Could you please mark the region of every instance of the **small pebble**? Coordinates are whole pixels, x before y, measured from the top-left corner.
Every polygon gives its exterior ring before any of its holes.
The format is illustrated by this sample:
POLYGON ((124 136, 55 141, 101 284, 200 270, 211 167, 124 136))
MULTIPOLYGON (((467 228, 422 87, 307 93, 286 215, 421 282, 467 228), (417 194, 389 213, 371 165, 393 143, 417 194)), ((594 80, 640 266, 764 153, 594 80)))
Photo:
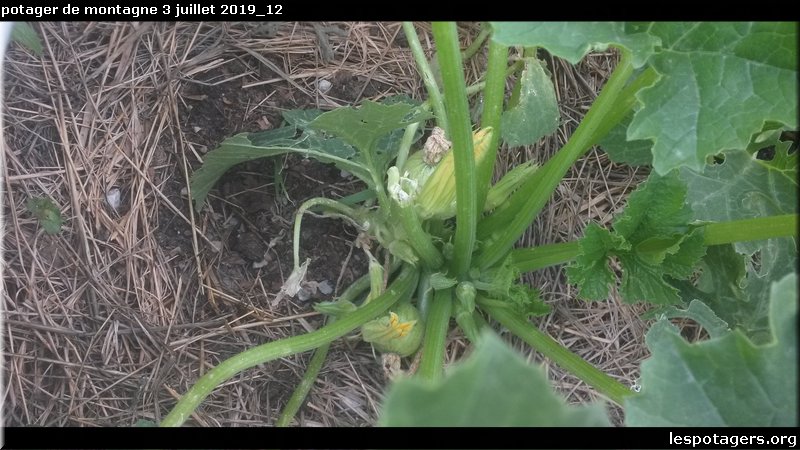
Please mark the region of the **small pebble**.
POLYGON ((121 205, 121 192, 119 188, 113 187, 107 191, 106 196, 106 200, 110 207, 116 211, 121 205))
POLYGON ((318 84, 318 91, 322 94, 324 94, 331 90, 332 84, 330 81, 322 79, 318 81, 317 86, 318 84))
POLYGON ((317 287, 320 293, 324 295, 328 295, 332 293, 333 292, 333 288, 328 280, 323 280, 322 282, 318 283, 317 287))
POLYGON ((309 300, 311 298, 312 294, 307 288, 303 287, 298 291, 296 295, 298 299, 299 300, 304 302, 309 300))

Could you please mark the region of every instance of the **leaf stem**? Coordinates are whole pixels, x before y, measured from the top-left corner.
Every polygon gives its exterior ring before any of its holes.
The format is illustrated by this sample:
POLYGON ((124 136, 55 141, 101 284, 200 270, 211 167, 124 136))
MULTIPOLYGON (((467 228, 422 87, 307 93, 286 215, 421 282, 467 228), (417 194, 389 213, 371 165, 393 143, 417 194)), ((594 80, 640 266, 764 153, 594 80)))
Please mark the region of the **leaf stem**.
POLYGON ((704 226, 704 244, 709 245, 719 245, 732 243, 767 239, 771 238, 791 236, 798 237, 798 214, 781 215, 738 220, 734 221, 710 223, 704 226))
MULTIPOLYGON (((316 349, 307 367, 303 378, 284 407, 283 411, 276 422, 275 426, 279 427, 288 426, 301 407, 304 400, 307 396, 313 386, 313 384, 322 368, 330 348, 331 343, 326 343, 316 349)), ((354 282, 339 296, 338 301, 352 302, 364 292, 368 288, 370 281, 370 274, 364 275, 354 282)), ((336 319, 330 317, 329 323, 336 319)))
POLYGON ((319 197, 306 200, 298 209, 296 213, 293 234, 293 250, 294 270, 298 269, 300 265, 299 249, 300 245, 300 236, 302 217, 306 211, 316 206, 324 206, 336 211, 353 222, 358 227, 362 227, 358 220, 356 210, 335 200, 319 197))
POLYGON ((473 42, 462 52, 462 59, 467 60, 471 58, 478 52, 485 41, 491 33, 491 27, 486 23, 482 23, 480 32, 473 42))
MULTIPOLYGON (((789 214, 721 222, 710 223, 704 224, 704 244, 708 246, 792 236, 798 236, 798 214, 789 214)), ((579 240, 568 242, 543 245, 538 247, 515 249, 511 251, 512 263, 520 272, 529 272, 555 265, 566 263, 577 257, 580 251, 579 240)))
POLYGON ((275 424, 276 427, 287 427, 291 421, 299 410, 317 378, 323 366, 330 348, 332 342, 328 342, 317 348, 307 366, 306 371, 302 379, 295 389, 293 393, 275 424))
POLYGON ((516 269, 523 273, 538 270, 547 267, 568 262, 577 257, 580 251, 579 241, 570 241, 572 242, 549 244, 531 248, 514 249, 511 253, 512 263, 516 269))
POLYGON ((482 128, 492 127, 494 131, 486 154, 477 170, 478 204, 478 211, 482 210, 491 181, 501 136, 501 120, 505 90, 506 72, 508 57, 508 47, 490 40, 489 47, 489 55, 486 76, 486 86, 484 92, 484 102, 481 123, 482 128))
POLYGON ((174 427, 181 426, 207 396, 219 385, 244 370, 269 361, 317 348, 349 333, 386 312, 395 302, 410 297, 418 278, 418 273, 411 265, 406 265, 386 292, 360 308, 336 321, 310 333, 278 340, 260 345, 229 358, 207 372, 180 400, 168 415, 160 423, 160 427, 174 427))
POLYGON ((453 271, 460 277, 464 277, 469 270, 475 241, 476 224, 478 215, 477 202, 477 182, 475 174, 475 160, 473 151, 472 132, 464 76, 456 26, 455 22, 434 22, 432 28, 438 54, 438 59, 444 87, 446 111, 448 115, 449 129, 449 137, 453 144, 456 188, 456 226, 454 248, 453 271))
POLYGON ((624 398, 635 393, 624 385, 593 366, 535 327, 527 321, 520 318, 508 309, 488 304, 481 304, 482 308, 511 332, 522 339, 545 356, 606 396, 618 405, 622 405, 624 398))
POLYGON ((450 318, 452 313, 452 288, 435 291, 433 300, 429 307, 426 322, 426 327, 420 364, 417 373, 421 378, 433 381, 442 376, 446 341, 450 318))
POLYGON ((402 26, 407 40, 418 69, 426 87, 433 111, 437 118, 437 122, 440 128, 449 131, 448 122, 443 100, 442 95, 437 84, 432 70, 423 50, 414 26, 412 22, 403 22, 402 26))
POLYGON ((504 258, 514 244, 530 225, 536 216, 552 195, 566 173, 575 161, 590 149, 592 144, 602 137, 601 131, 610 129, 615 125, 606 117, 619 106, 618 96, 633 72, 633 68, 629 52, 623 50, 621 60, 584 118, 567 143, 540 169, 511 196, 510 201, 516 200, 515 207, 506 209, 502 218, 496 217, 495 220, 483 221, 494 225, 483 226, 479 234, 489 236, 485 241, 484 250, 476 257, 476 265, 483 269, 490 267, 504 258), (495 233, 497 224, 493 222, 502 222, 503 228, 499 233, 495 233))
POLYGON ((444 259, 442 255, 433 243, 432 237, 422 229, 421 222, 415 210, 413 205, 402 207, 393 201, 393 216, 400 221, 407 236, 409 245, 413 248, 422 261, 423 265, 430 270, 435 270, 442 266, 444 259))

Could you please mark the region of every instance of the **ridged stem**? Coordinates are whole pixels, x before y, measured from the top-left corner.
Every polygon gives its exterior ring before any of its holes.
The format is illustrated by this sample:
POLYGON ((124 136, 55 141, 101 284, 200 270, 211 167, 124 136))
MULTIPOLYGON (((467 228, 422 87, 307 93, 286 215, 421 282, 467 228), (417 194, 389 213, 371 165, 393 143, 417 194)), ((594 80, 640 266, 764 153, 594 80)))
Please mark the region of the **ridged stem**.
POLYGON ((160 427, 174 427, 181 426, 208 395, 222 383, 244 370, 269 361, 317 348, 349 333, 384 313, 399 300, 410 297, 418 279, 418 271, 411 266, 404 266, 397 278, 385 293, 350 314, 313 332, 266 343, 243 352, 229 358, 210 370, 196 382, 194 386, 183 396, 173 409, 160 423, 160 427))

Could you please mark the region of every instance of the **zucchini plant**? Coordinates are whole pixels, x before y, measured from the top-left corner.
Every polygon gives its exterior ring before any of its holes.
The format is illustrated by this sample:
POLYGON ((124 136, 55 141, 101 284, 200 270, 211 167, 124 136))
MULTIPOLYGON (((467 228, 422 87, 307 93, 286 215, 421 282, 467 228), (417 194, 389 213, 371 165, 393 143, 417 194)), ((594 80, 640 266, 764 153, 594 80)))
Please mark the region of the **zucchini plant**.
POLYGON ((438 70, 427 60, 413 24, 403 27, 429 96, 423 103, 401 96, 328 111, 287 111, 282 128, 233 136, 209 154, 191 181, 191 195, 199 210, 212 186, 228 168, 245 161, 292 152, 335 165, 364 181, 364 191, 339 200, 315 198, 299 206, 294 227, 294 269, 280 295, 294 295, 302 286, 307 263, 301 263, 299 238, 303 214, 312 211, 352 222, 374 246, 363 248, 370 260, 369 271, 334 301, 314 306, 329 317, 325 325, 313 332, 263 344, 224 361, 200 378, 159 425, 179 427, 216 387, 239 372, 280 357, 315 349, 306 377, 277 423, 287 424, 300 405, 333 340, 357 331, 380 352, 419 359, 416 374, 391 387, 380 423, 387 425, 593 425, 609 423, 600 406, 568 407, 549 390, 544 376, 520 361, 491 334, 497 323, 622 407, 629 425, 796 425, 796 367, 797 151, 785 137, 797 127, 797 30, 792 23, 551 23, 487 23, 478 41, 462 53, 455 23, 432 24, 438 70), (566 263, 568 276, 586 301, 604 301, 615 284, 624 301, 652 303, 655 321, 646 338, 651 353, 635 391, 596 368, 533 326, 528 318, 550 312, 537 290, 518 281, 521 273, 566 263), (653 166, 650 177, 631 194, 627 206, 607 228, 591 223, 579 241, 519 249, 513 247, 549 199, 570 167, 598 143, 617 161, 653 166), (541 167, 525 162, 492 184, 498 147, 530 145, 556 129, 559 119, 553 85, 537 51, 541 49, 575 64, 588 53, 610 47, 619 53, 619 63, 568 142, 541 167), (444 377, 444 343, 452 320, 478 348, 475 359, 444 377), (482 83, 466 86, 462 62, 485 45, 489 60, 482 83), (696 344, 685 341, 668 319, 690 317, 706 329, 710 337, 696 344), (477 124, 471 121, 468 98, 481 91, 484 105, 477 124), (505 102, 508 76, 516 78, 513 101, 505 102), (756 157, 764 147, 773 151, 770 159, 756 157), (621 267, 621 277, 609 267, 612 259, 621 267), (512 382, 519 393, 503 393, 512 382), (509 65, 510 51, 519 56, 509 65))

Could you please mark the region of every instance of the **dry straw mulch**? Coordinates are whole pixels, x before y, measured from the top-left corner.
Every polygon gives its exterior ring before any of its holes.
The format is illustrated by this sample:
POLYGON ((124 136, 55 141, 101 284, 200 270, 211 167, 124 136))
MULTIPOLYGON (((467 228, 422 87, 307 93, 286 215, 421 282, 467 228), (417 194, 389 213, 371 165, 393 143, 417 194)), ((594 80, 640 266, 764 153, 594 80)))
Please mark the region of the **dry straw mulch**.
MULTIPOLYGON (((192 210, 180 191, 209 148, 184 118, 196 99, 187 97, 188 88, 262 90, 266 99, 237 106, 241 128, 278 112, 283 106, 267 100, 271 92, 296 95, 297 106, 329 108, 348 103, 339 97, 319 94, 317 80, 345 72, 376 83, 377 88, 354 93, 350 102, 405 92, 420 98, 424 93, 398 23, 326 23, 326 37, 313 24, 181 23, 38 23, 46 50, 40 58, 15 45, 8 51, 4 67, 3 267, 4 425, 87 426, 132 425, 139 419, 159 420, 198 377, 222 359, 257 344, 307 331, 318 317, 307 305, 291 302, 274 309, 269 304, 278 292, 262 285, 252 270, 241 273, 255 287, 244 294, 227 292, 211 277, 220 259, 209 254, 208 215, 192 210), (61 209, 65 222, 59 235, 45 234, 25 206, 30 196, 49 196, 61 209), (125 202, 117 211, 107 204, 107 192, 120 187, 125 202), (182 236, 164 236, 175 222, 189 231, 182 236), (188 250, 170 243, 183 238, 188 250), (248 308, 219 307, 236 302, 248 308)), ((614 299, 601 303, 581 302, 566 281, 563 267, 554 267, 526 276, 554 307, 554 313, 536 323, 565 345, 627 385, 636 380, 640 360, 646 356, 640 310, 614 299)), ((591 151, 572 170, 523 241, 526 246, 579 238, 588 220, 607 224, 644 173, 611 163, 601 151, 591 151)), ((294 424, 306 426, 365 425, 375 423, 385 381, 369 347, 347 339, 334 345, 324 369, 294 424)), ((193 416, 195 423, 205 426, 238 426, 272 424, 304 370, 308 355, 299 355, 250 369, 225 383, 193 416)), ((503 151, 499 172, 522 160, 544 161, 567 141, 614 65, 613 53, 590 56, 575 68, 557 59, 545 57, 556 84, 563 119, 558 132, 524 151, 503 151)), ((544 360, 553 384, 573 402, 592 401, 600 397, 583 383, 544 360)), ((448 364, 467 352, 468 343, 456 330, 450 336, 448 364)), ((483 60, 480 55, 468 63, 468 78, 476 81, 483 60)), ((515 346, 536 362, 542 358, 515 340, 515 346)), ((476 26, 464 24, 465 46, 476 33, 476 26)), ((431 51, 431 38, 423 33, 423 45, 431 51)), ((211 133, 211 147, 225 136, 211 133)))

